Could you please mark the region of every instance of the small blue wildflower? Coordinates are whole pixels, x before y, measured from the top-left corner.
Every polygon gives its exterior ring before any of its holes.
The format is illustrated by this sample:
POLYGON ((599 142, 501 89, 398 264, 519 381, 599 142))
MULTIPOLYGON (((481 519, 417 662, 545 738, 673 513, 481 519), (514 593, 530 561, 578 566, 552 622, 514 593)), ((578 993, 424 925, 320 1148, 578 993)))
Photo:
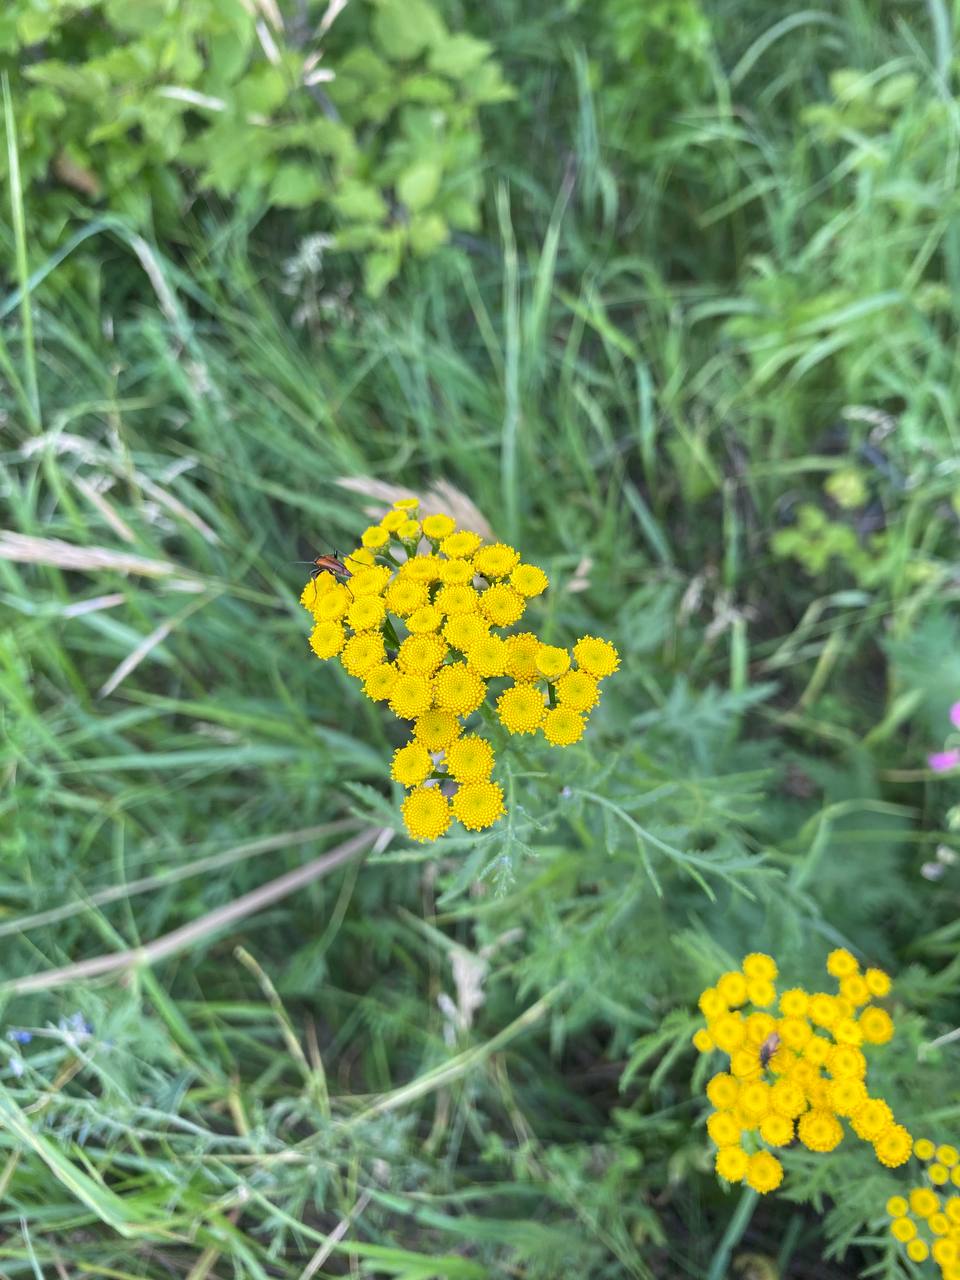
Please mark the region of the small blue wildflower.
POLYGON ((30 1043, 33 1037, 31 1032, 23 1029, 12 1029, 7 1032, 8 1037, 12 1042, 23 1045, 30 1043))

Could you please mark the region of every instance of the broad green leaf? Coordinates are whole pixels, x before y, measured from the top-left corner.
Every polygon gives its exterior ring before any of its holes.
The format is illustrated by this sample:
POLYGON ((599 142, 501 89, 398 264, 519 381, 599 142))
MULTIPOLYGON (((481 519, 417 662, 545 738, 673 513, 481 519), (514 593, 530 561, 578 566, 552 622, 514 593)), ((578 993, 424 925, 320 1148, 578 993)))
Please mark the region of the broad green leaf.
POLYGON ((385 55, 392 61, 408 61, 420 55, 424 49, 445 39, 446 35, 442 21, 434 8, 423 0, 385 0, 377 6, 372 25, 374 37, 385 55))
POLYGON ((462 33, 447 36, 435 42, 428 57, 428 65, 431 70, 455 79, 462 79, 476 70, 492 52, 490 43, 462 33))
POLYGON ((379 222, 387 215, 387 206, 381 194, 376 188, 355 180, 348 180, 341 185, 332 202, 338 213, 348 221, 358 221, 379 222))
POLYGON ((409 239, 411 248, 418 256, 425 256, 432 252, 448 239, 448 227, 444 219, 438 213, 429 213, 412 218, 409 228, 409 239))
POLYGON ((270 202, 281 207, 302 208, 319 201, 327 192, 328 186, 317 167, 297 164, 286 164, 279 168, 271 185, 269 196, 270 202))
POLYGON ((378 297, 387 285, 395 278, 400 266, 400 255, 398 249, 379 250, 369 254, 364 263, 364 280, 367 293, 372 297, 378 297))
POLYGON ((425 160, 417 163, 406 170, 399 178, 396 185, 398 198, 410 209, 416 211, 424 208, 432 202, 439 189, 442 176, 441 166, 435 161, 425 160))

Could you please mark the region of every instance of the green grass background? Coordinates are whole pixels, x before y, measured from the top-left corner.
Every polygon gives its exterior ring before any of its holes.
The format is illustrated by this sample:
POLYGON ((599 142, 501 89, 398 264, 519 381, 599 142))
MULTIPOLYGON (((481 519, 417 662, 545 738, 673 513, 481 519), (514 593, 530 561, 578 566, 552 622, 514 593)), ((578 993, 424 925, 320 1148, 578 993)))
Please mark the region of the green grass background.
POLYGON ((19 267, 2 300, 2 525, 86 552, 74 569, 0 538, 0 913, 2 1029, 32 1031, 29 1046, 0 1038, 0 1273, 11 1276, 212 1277, 786 1277, 920 1274, 885 1237, 884 1200, 901 1183, 851 1139, 829 1158, 788 1151, 783 1192, 762 1202, 718 1186, 702 1121, 705 1068, 689 1050, 698 990, 751 948, 773 952, 790 982, 820 983, 825 952, 839 943, 894 973, 898 1038, 877 1060, 877 1083, 913 1132, 956 1137, 960 1119, 956 1042, 929 1047, 960 1018, 955 786, 925 769, 960 691, 957 558, 960 247, 955 22, 946 0, 777 9, 749 0, 682 6, 665 20, 672 63, 637 74, 626 4, 527 6, 496 0, 484 12, 450 9, 465 28, 493 40, 519 97, 487 118, 484 232, 408 269, 376 304, 365 300, 349 262, 312 277, 283 271, 298 244, 285 228, 201 209, 188 254, 145 241, 108 216, 88 226, 85 268, 34 258, 14 187, 7 243, 19 267), (624 661, 583 745, 505 764, 510 817, 486 836, 409 845, 386 768, 398 729, 307 648, 298 559, 353 544, 369 505, 337 480, 360 475, 418 489, 451 483, 553 580, 533 620, 549 641, 602 633, 620 647, 624 661), (68 966, 163 938, 372 826, 397 833, 297 892, 118 973, 88 977, 68 966), (134 571, 95 561, 101 549, 153 562, 134 571), (20 979, 67 967, 52 989, 21 990, 20 979), (483 993, 470 1021, 457 1012, 472 984, 483 993))

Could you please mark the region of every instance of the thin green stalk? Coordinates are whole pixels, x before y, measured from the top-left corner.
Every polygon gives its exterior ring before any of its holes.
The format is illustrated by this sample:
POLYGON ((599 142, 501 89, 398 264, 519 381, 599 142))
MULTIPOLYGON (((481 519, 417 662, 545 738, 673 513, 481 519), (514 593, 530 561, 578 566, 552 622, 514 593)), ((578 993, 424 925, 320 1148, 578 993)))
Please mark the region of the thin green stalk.
POLYGON ((728 1224, 719 1245, 714 1253, 706 1280, 726 1280, 732 1250, 738 1244, 745 1232, 754 1212, 759 1196, 752 1188, 744 1187, 738 1205, 728 1224))
POLYGON ((37 374, 32 311, 27 256, 23 197, 13 104, 8 74, 4 72, 2 79, 2 86, 10 191, 11 215, 15 246, 16 271, 20 288, 20 310, 23 333, 25 387, 31 424, 35 431, 40 431, 42 424, 37 374))

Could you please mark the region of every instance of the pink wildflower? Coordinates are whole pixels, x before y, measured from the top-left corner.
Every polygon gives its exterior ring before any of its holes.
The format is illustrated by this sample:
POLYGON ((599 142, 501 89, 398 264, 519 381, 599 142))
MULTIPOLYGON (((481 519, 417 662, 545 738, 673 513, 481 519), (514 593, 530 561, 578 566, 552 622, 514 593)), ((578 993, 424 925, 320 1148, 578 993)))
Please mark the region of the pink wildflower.
POLYGON ((951 722, 956 728, 960 729, 960 700, 951 706, 949 714, 951 722))
POLYGON ((930 769, 937 773, 942 773, 950 771, 960 765, 960 749, 953 749, 929 754, 927 760, 930 769))

